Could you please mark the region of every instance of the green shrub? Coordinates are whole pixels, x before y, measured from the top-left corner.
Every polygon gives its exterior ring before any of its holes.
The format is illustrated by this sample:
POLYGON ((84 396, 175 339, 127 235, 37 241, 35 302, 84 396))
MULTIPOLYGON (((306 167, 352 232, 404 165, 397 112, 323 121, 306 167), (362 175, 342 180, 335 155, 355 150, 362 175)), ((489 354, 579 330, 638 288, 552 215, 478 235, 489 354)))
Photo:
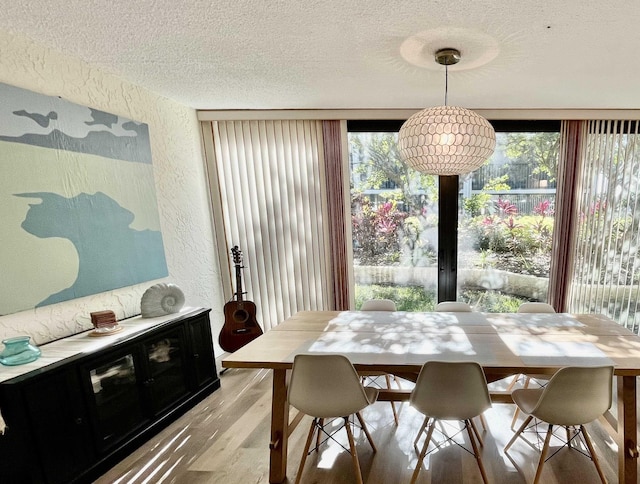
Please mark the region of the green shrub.
MULTIPOLYGON (((426 312, 433 311, 437 302, 435 293, 418 286, 406 286, 402 287, 381 285, 355 285, 355 309, 360 309, 364 301, 370 299, 390 299, 394 301, 399 311, 418 312, 426 312)), ((495 291, 462 290, 459 300, 470 304, 480 312, 502 313, 517 312, 518 307, 527 300, 495 291)))
POLYGON ((435 307, 436 302, 434 293, 417 286, 405 286, 401 287, 397 286, 373 285, 355 285, 355 305, 356 309, 360 309, 364 301, 370 299, 390 299, 394 301, 399 311, 412 311, 416 312, 425 311, 432 311, 435 307))
POLYGON ((517 273, 548 277, 550 265, 550 258, 552 246, 553 218, 535 215, 512 215, 505 217, 494 216, 473 218, 460 232, 461 237, 470 238, 471 246, 486 256, 478 259, 478 265, 488 266, 517 273))
POLYGON ((510 313, 517 312, 518 308, 526 299, 505 294, 498 291, 491 291, 463 290, 460 299, 467 302, 479 311, 493 313, 510 313))

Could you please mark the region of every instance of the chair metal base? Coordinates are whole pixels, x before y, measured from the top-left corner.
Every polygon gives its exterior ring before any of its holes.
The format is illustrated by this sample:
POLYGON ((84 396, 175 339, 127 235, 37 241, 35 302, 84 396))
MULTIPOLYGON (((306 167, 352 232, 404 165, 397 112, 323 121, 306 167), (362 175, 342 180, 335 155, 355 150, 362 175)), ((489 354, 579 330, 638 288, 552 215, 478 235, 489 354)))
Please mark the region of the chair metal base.
MULTIPOLYGON (((363 484, 361 471, 352 430, 352 426, 355 425, 351 420, 349 415, 345 417, 341 417, 344 421, 343 426, 332 432, 325 431, 325 419, 316 417, 312 420, 300 463, 296 477, 295 483, 299 484, 302 476, 302 474, 308 455, 315 451, 325 442, 330 439, 337 442, 333 435, 342 428, 346 429, 349 445, 349 449, 344 448, 341 443, 340 445, 351 454, 357 484, 363 484), (316 443, 314 448, 310 452, 311 442, 316 435, 316 443), (326 437, 323 441, 321 437, 323 433, 326 437)), ((378 452, 361 414, 359 412, 355 414, 358 419, 360 426, 364 432, 366 437, 374 452, 378 452)))
MULTIPOLYGON (((487 484, 488 480, 485 469, 480 456, 479 446, 483 445, 479 437, 479 433, 472 420, 462 420, 464 427, 462 431, 466 430, 472 447, 473 451, 469 451, 467 448, 452 440, 452 438, 445 434, 446 439, 452 441, 474 456, 478 465, 484 483, 487 484)), ((420 430, 414 442, 414 446, 417 446, 418 439, 428 425, 427 435, 417 463, 411 479, 411 484, 416 482, 429 446, 436 425, 439 421, 438 419, 426 417, 420 430)), ((435 445, 438 448, 440 444, 435 445)))
MULTIPOLYGON (((399 380, 397 376, 382 372, 373 372, 371 373, 361 374, 361 380, 363 385, 365 386, 369 383, 374 384, 380 388, 391 389, 391 376, 394 380, 398 389, 402 389, 399 380), (384 376, 386 385, 386 387, 381 387, 383 386, 377 384, 376 379, 381 376, 384 376)), ((399 420, 396 402, 390 401, 391 406, 395 424, 397 427, 399 424, 399 420)))
MULTIPOLYGON (((567 439, 566 445, 572 449, 571 441, 576 438, 581 434, 589 451, 589 455, 583 452, 586 455, 591 459, 595 466, 602 483, 607 482, 596 455, 591 439, 588 434, 584 425, 580 425, 577 432, 572 436, 569 427, 566 427, 567 439)), ((548 424, 547 430, 543 446, 539 460, 533 484, 537 484, 540 480, 543 468, 546 461, 558 452, 556 452, 547 458, 551 438, 553 434, 553 424, 548 424)), ((512 445, 523 432, 527 429, 529 424, 534 416, 528 416, 518 430, 504 448, 506 453, 512 445)))

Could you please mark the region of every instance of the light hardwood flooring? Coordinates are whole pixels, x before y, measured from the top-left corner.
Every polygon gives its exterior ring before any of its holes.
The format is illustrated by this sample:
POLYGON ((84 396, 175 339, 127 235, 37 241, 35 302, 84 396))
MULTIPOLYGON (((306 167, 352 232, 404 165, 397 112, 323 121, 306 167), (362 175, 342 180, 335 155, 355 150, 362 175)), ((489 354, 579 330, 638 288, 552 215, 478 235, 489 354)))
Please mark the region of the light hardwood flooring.
MULTIPOLYGON (((266 484, 268 480, 271 375, 269 371, 230 369, 221 375, 221 388, 143 445, 95 482, 101 484, 189 483, 266 484)), ((386 402, 377 402, 365 410, 363 414, 379 451, 374 454, 361 431, 356 433, 358 451, 365 484, 384 484, 409 483, 417 459, 413 443, 423 417, 406 403, 400 405, 400 424, 395 426, 390 404, 386 402)), ((490 482, 501 484, 529 483, 533 481, 540 452, 520 438, 507 453, 502 450, 513 434, 510 428, 514 405, 496 404, 484 414, 487 424, 482 455, 490 482)), ((456 445, 445 445, 427 457, 418 480, 419 484, 482 483, 474 457, 456 445)), ((335 484, 355 482, 350 456, 336 445, 328 445, 309 457, 303 473, 302 483, 335 484)), ((593 464, 587 457, 565 447, 546 463, 542 482, 552 484, 578 483, 587 484, 600 482, 593 464)), ((598 422, 588 426, 608 482, 617 482, 617 458, 615 442, 606 434, 598 422)), ((289 441, 288 482, 294 482, 310 420, 306 416, 293 433, 289 441)), ((561 446, 556 444, 550 455, 561 446)), ((297 413, 292 408, 291 419, 297 413)))

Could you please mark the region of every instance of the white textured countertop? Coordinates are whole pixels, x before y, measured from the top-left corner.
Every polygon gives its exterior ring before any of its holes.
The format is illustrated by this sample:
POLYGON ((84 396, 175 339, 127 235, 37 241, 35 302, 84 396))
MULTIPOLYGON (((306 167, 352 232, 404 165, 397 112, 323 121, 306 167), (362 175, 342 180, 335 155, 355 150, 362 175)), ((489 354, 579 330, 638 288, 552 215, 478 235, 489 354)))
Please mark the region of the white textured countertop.
POLYGON ((8 366, 0 365, 0 382, 9 380, 77 355, 84 353, 90 353, 106 347, 152 327, 184 316, 188 314, 203 309, 194 307, 184 307, 180 312, 152 318, 144 318, 137 316, 123 320, 118 322, 123 330, 108 336, 90 336, 91 330, 39 346, 42 353, 38 359, 32 362, 16 366, 8 366))

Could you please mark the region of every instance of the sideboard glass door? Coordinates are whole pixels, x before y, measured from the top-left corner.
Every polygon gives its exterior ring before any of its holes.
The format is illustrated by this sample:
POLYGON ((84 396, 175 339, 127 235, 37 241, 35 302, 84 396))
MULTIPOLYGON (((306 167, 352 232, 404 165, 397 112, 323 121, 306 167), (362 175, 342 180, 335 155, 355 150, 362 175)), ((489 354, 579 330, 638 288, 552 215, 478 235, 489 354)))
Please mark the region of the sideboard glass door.
POLYGON ((102 361, 89 370, 94 400, 95 424, 96 430, 101 440, 103 450, 111 446, 143 424, 146 420, 138 379, 140 374, 134 353, 127 353, 102 361))
POLYGON ((168 407, 176 404, 176 402, 187 396, 189 392, 185 358, 186 358, 186 347, 184 329, 180 327, 168 332, 162 333, 144 343, 144 353, 146 357, 146 363, 148 370, 148 377, 144 384, 150 393, 149 398, 152 408, 152 413, 156 414, 163 411, 168 407))

